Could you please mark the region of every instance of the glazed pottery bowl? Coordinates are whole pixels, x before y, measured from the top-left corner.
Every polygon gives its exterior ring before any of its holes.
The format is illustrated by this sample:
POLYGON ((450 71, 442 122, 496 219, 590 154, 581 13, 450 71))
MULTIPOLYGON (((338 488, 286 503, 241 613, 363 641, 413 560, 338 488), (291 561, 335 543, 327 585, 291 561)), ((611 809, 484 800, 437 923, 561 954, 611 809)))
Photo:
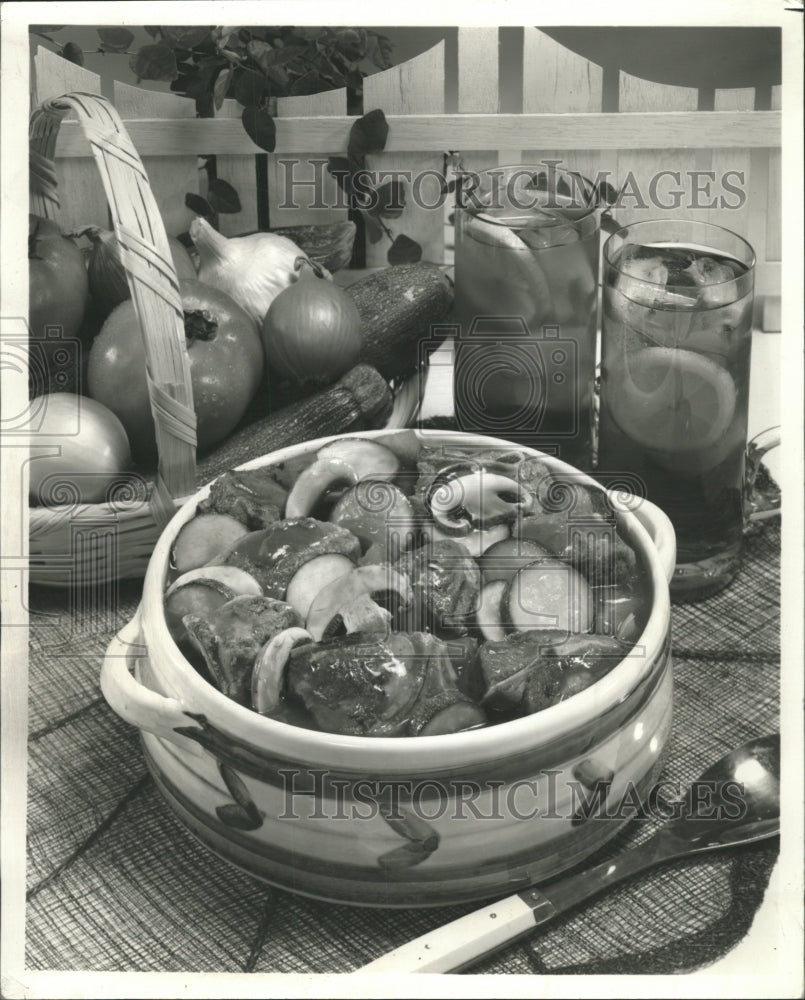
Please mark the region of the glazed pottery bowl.
MULTIPOLYGON (((649 609, 642 632, 627 656, 591 687, 535 715, 456 734, 406 738, 339 736, 271 720, 230 700, 204 680, 179 650, 166 627, 163 603, 173 541, 208 491, 204 488, 181 508, 163 532, 150 561, 139 612, 110 645, 102 670, 101 687, 112 709, 141 730, 144 755, 159 790, 182 823, 209 849, 254 876, 293 891, 340 902, 384 906, 441 905, 507 894, 553 876, 590 855, 626 823, 657 777, 671 725, 672 704, 669 581, 674 566, 675 540, 669 520, 655 506, 610 492, 619 534, 636 551, 649 609)), ((428 444, 488 447, 512 444, 475 435, 446 432, 383 431, 360 435, 393 443, 395 434, 409 447, 414 433, 428 444)), ((334 437, 294 446, 253 461, 242 468, 276 465, 317 450, 334 437)), ((587 476, 550 457, 541 456, 550 468, 589 484, 587 476)))

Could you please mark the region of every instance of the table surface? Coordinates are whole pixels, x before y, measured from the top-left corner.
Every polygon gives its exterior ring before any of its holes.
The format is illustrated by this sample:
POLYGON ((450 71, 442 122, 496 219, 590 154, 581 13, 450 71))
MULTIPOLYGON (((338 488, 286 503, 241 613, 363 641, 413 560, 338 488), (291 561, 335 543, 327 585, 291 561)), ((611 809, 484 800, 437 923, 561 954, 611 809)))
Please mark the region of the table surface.
MULTIPOLYGON (((96 687, 100 660, 110 636, 133 614, 140 592, 137 582, 120 583, 105 607, 81 608, 70 593, 31 588, 26 968, 204 972, 343 972, 467 910, 370 911, 319 903, 259 884, 203 851, 168 813, 145 770, 135 733, 109 710, 96 687)), ((477 972, 531 973, 678 972, 713 964, 744 938, 760 905, 777 854, 775 842, 667 867, 635 885, 627 885, 480 965, 477 972)), ((675 722, 665 773, 686 783, 728 748, 779 726, 779 526, 772 521, 748 537, 744 571, 727 590, 700 604, 674 608, 675 722)), ((754 433, 779 421, 779 335, 756 333, 753 343, 750 431, 754 433)), ((450 405, 450 369, 435 366, 425 392, 423 415, 444 414, 450 405)), ((613 853, 643 839, 649 831, 631 825, 607 850, 613 853)))

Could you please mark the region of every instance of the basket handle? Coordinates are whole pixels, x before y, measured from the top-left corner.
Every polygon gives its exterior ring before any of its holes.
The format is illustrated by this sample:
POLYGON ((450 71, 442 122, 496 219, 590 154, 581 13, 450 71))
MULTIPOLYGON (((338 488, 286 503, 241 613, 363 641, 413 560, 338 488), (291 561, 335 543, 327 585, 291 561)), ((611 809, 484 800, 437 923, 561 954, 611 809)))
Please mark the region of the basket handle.
POLYGON ((196 425, 179 287, 164 225, 145 170, 131 139, 111 103, 100 95, 73 93, 45 101, 31 116, 29 134, 31 193, 31 212, 54 219, 59 206, 54 157, 61 120, 73 109, 90 146, 101 176, 145 348, 149 396, 154 419, 159 460, 155 487, 150 503, 155 522, 162 528, 176 510, 172 499, 192 493, 195 487, 196 425))

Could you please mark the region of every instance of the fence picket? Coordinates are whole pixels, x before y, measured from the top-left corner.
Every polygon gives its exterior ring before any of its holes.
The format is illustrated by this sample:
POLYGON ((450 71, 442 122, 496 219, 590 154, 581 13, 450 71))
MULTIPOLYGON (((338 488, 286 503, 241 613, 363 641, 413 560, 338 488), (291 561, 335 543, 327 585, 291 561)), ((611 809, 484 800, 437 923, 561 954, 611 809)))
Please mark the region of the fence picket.
MULTIPOLYGON (((426 171, 433 171, 420 185, 421 205, 414 204, 411 185, 406 185, 406 204, 402 216, 387 222, 395 235, 404 234, 422 246, 422 259, 441 263, 444 255, 444 228, 442 211, 424 205, 441 205, 441 180, 444 169, 444 155, 420 153, 414 148, 407 152, 382 153, 367 158, 367 168, 372 171, 393 170, 410 171, 413 177, 426 171)), ((436 46, 403 64, 367 77, 364 81, 364 112, 379 108, 386 114, 444 113, 444 42, 439 42, 436 46)), ((384 238, 374 245, 367 240, 366 261, 368 267, 383 267, 387 262, 388 240, 384 238)))
MULTIPOLYGON (((94 224, 106 228, 109 224, 108 206, 102 186, 98 184, 96 169, 89 150, 89 145, 84 138, 82 156, 76 159, 60 160, 56 163, 57 181, 61 199, 58 220, 63 230, 67 231, 86 224, 94 224)), ((100 76, 66 60, 43 46, 39 46, 34 59, 34 99, 37 105, 48 99, 77 91, 101 94, 100 76)), ((66 116, 66 120, 77 119, 73 111, 66 116)))
MULTIPOLYGON (((602 108, 603 71, 601 67, 570 51, 536 28, 528 27, 524 29, 524 44, 523 113, 577 113, 600 112, 602 108)), ((615 166, 615 152, 583 150, 557 150, 538 147, 523 152, 523 163, 544 160, 559 160, 562 168, 579 172, 584 176, 594 180, 598 171, 606 169, 613 171, 615 166)))
MULTIPOLYGON (((618 181, 622 184, 634 178, 634 196, 624 196, 615 216, 622 224, 654 218, 690 218, 690 209, 687 205, 690 173, 697 168, 696 152, 681 148, 668 148, 658 143, 658 148, 645 150, 623 149, 618 152, 618 181), (676 199, 668 192, 675 187, 686 188, 686 194, 677 207, 673 207, 676 199), (679 171, 680 184, 666 172, 679 171), (667 208, 657 206, 652 200, 652 189, 659 204, 672 206, 667 208), (658 179, 663 171, 661 183, 658 179)), ((664 111, 695 111, 698 106, 698 93, 696 89, 659 84, 621 73, 619 84, 619 112, 664 111)))
MULTIPOLYGON (((499 110, 499 28, 458 28, 458 112, 496 114, 499 110)), ((464 168, 479 172, 498 165, 498 151, 461 149, 461 161, 464 168)))
MULTIPOLYGON (((257 230, 258 226, 257 173, 257 154, 240 154, 236 155, 216 154, 217 177, 227 182, 237 191, 241 206, 241 212, 230 214, 221 214, 219 218, 219 229, 225 235, 229 236, 257 230)), ((223 101, 222 107, 216 112, 218 118, 241 118, 244 109, 237 101, 228 99, 223 101)))
MULTIPOLYGON (((725 199, 717 208, 709 209, 704 214, 706 220, 744 235, 748 233, 749 205, 748 193, 751 173, 751 153, 747 150, 734 149, 728 151, 721 149, 714 149, 711 155, 709 167, 715 175, 713 193, 715 199, 725 199), (729 207, 739 201, 739 196, 734 195, 724 188, 723 180, 727 172, 734 172, 734 176, 730 177, 728 183, 743 189, 744 197, 743 202, 735 207, 729 207)), ((754 107, 755 92, 753 88, 738 88, 727 90, 716 90, 714 106, 715 110, 750 110, 754 107)))
MULTIPOLYGON (((348 212, 346 207, 333 207, 345 202, 334 179, 326 172, 327 154, 286 149, 281 153, 269 154, 268 187, 269 221, 271 228, 295 225, 319 224, 346 221, 348 212), (314 182, 321 187, 318 193, 320 203, 316 202, 317 190, 305 184, 314 182), (292 182, 302 182, 291 187, 292 182)), ((346 114, 346 90, 342 88, 321 94, 277 99, 277 117, 312 116, 342 116, 346 114)), ((346 150, 332 149, 331 155, 345 154, 346 150)))
MULTIPOLYGON (((781 207, 781 186, 782 182, 781 163, 781 149, 770 149, 769 154, 768 187, 768 199, 766 217, 766 251, 765 260, 770 261, 780 261, 782 256, 781 207)), ((776 110, 781 110, 781 86, 772 87, 771 109, 776 110)))
MULTIPOLYGON (((194 216, 193 212, 185 206, 185 194, 199 192, 199 170, 197 153, 205 153, 204 149, 188 155, 163 157, 142 157, 149 179, 150 186, 159 207, 167 234, 174 236, 186 231, 194 216)), ((122 119, 180 119, 196 117, 195 102, 179 95, 156 92, 115 81, 113 102, 122 119)))

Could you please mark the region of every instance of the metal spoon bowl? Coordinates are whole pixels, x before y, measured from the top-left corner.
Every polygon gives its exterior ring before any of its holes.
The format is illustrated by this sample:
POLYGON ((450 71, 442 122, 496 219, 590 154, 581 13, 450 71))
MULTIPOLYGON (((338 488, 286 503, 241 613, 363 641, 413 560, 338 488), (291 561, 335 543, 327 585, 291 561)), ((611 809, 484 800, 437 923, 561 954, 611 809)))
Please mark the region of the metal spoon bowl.
POLYGON ((616 883, 668 861, 726 847, 756 842, 779 834, 780 791, 780 736, 776 734, 755 739, 725 755, 701 774, 677 805, 676 814, 647 840, 618 857, 577 874, 517 894, 469 914, 420 937, 364 966, 357 973, 431 973, 460 971, 616 883))

